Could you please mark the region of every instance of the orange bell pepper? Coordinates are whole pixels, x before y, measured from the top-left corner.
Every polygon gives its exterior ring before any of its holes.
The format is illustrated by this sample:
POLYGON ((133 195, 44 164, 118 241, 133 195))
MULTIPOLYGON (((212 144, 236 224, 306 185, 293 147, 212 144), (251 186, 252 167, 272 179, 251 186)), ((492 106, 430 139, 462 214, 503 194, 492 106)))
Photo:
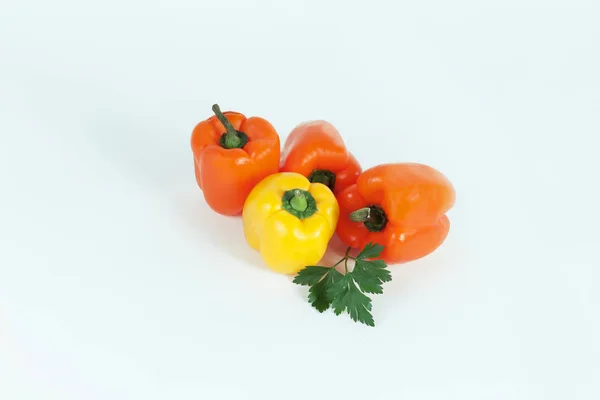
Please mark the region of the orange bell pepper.
POLYGON ((301 124, 294 128, 286 140, 282 155, 281 172, 294 172, 302 174, 314 183, 322 183, 329 187, 335 194, 339 193, 348 186, 354 184, 362 170, 356 158, 346 149, 344 141, 336 128, 330 123, 326 121, 310 121, 301 124))
POLYGON ((274 127, 265 119, 258 117, 246 118, 243 114, 235 112, 222 112, 216 103, 212 108, 215 115, 197 124, 193 130, 191 138, 191 145, 193 153, 196 179, 207 203, 216 212, 225 215, 237 215, 241 213, 246 198, 255 185, 265 177, 278 172, 280 157, 280 139, 274 127))
POLYGON ((389 263, 401 263, 418 259, 429 254, 439 247, 448 235, 450 223, 446 213, 455 203, 455 190, 447 178, 434 168, 422 164, 408 163, 378 165, 367 170, 360 175, 355 185, 349 187, 337 196, 340 210, 340 216, 336 231, 340 239, 347 245, 354 248, 363 248, 369 241, 385 246, 380 258, 389 263))

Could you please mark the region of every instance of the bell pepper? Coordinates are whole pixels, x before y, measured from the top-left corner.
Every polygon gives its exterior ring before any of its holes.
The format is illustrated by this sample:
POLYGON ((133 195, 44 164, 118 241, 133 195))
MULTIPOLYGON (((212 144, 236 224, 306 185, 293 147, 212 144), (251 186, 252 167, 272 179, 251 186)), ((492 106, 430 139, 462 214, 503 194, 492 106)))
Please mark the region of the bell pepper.
POLYGON ((260 253, 266 265, 274 271, 285 274, 295 274, 306 266, 315 264, 323 257, 329 241, 334 234, 339 215, 339 208, 335 197, 328 187, 320 183, 312 183, 305 177, 296 173, 277 173, 266 178, 256 185, 249 195, 244 206, 242 217, 245 236, 249 245, 260 253))
POLYGON ((322 183, 329 187, 336 195, 350 185, 354 184, 362 170, 357 160, 346 148, 344 141, 336 128, 330 122, 320 120, 301 123, 293 129, 286 140, 282 154, 282 161, 280 171, 287 172, 297 172, 307 177, 312 182, 322 183))
POLYGON ((413 163, 397 163, 376 166, 365 171, 358 178, 356 184, 349 187, 337 196, 340 208, 340 218, 336 231, 340 239, 347 245, 354 248, 363 248, 369 241, 385 246, 380 258, 389 263, 401 263, 418 259, 427 255, 439 247, 448 235, 450 223, 446 213, 455 203, 455 190, 447 178, 435 169, 426 165, 413 163))
POLYGON ((265 119, 258 117, 246 118, 243 114, 235 112, 222 112, 216 103, 212 108, 215 115, 197 124, 193 130, 191 138, 191 145, 194 157, 194 164, 196 179, 207 203, 216 212, 225 215, 237 215, 241 213, 246 198, 254 186, 265 177, 278 171, 280 156, 280 139, 274 127, 265 119))

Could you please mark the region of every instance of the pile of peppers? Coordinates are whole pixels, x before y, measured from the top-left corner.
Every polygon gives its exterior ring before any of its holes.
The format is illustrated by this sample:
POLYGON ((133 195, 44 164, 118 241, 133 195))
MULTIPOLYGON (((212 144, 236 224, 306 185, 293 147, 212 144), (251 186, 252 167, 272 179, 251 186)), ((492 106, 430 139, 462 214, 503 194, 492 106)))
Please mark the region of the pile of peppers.
POLYGON ((216 103, 212 108, 214 115, 196 125, 191 138, 196 180, 208 205, 217 213, 229 216, 242 215, 244 233, 248 244, 260 253, 266 265, 274 271, 285 274, 295 274, 306 266, 317 264, 324 255, 334 233, 349 247, 359 249, 372 242, 384 246, 379 258, 390 264, 403 263, 424 257, 439 247, 448 235, 450 224, 446 214, 455 203, 455 190, 447 178, 433 167, 416 163, 391 163, 378 165, 363 171, 357 159, 348 151, 338 130, 331 123, 321 120, 301 123, 292 130, 281 149, 279 136, 275 128, 264 118, 246 116, 237 112, 222 112, 216 103))

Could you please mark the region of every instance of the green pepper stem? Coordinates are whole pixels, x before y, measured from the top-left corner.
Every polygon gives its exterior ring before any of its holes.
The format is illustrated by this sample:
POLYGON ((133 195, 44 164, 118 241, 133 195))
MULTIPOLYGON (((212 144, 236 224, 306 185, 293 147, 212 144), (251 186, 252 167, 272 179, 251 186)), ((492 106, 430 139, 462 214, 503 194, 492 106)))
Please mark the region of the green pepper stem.
POLYGON ((370 207, 365 207, 352 212, 351 212, 349 217, 351 221, 356 222, 366 222, 370 220, 371 215, 371 211, 370 207))
POLYGON ((231 123, 222 112, 217 104, 212 105, 212 110, 218 119, 226 129, 226 134, 224 138, 224 147, 228 149, 235 148, 239 148, 242 141, 238 134, 238 132, 231 123))
POLYGON ((286 211, 301 220, 308 218, 318 211, 316 201, 310 192, 298 188, 291 189, 284 192, 282 198, 282 209, 286 211))
POLYGON ((354 222, 359 222, 363 223, 368 230, 372 232, 377 232, 381 231, 386 227, 388 220, 385 212, 383 208, 379 206, 375 205, 371 205, 357 210, 350 213, 349 219, 354 222))
POLYGON ((310 182, 315 183, 321 183, 329 187, 333 191, 335 186, 336 180, 336 174, 328 170, 323 170, 317 169, 312 171, 308 178, 310 182))
POLYGON ((294 197, 290 200, 290 204, 293 209, 297 211, 302 212, 306 210, 308 206, 308 203, 306 197, 300 190, 296 190, 294 194, 294 197))

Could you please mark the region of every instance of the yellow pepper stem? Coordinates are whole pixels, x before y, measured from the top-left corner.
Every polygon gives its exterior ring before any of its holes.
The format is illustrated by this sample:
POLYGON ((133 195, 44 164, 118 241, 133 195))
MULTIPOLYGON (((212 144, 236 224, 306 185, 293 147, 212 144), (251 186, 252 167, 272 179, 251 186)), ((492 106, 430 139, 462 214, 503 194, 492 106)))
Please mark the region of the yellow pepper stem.
POLYGON ((296 190, 294 195, 290 201, 290 204, 293 209, 297 211, 302 212, 306 210, 308 206, 308 203, 305 196, 304 196, 300 190, 296 190))
POLYGON ((293 189, 285 192, 282 198, 282 208, 291 214, 300 219, 308 218, 317 211, 316 201, 310 192, 299 189, 293 189))

